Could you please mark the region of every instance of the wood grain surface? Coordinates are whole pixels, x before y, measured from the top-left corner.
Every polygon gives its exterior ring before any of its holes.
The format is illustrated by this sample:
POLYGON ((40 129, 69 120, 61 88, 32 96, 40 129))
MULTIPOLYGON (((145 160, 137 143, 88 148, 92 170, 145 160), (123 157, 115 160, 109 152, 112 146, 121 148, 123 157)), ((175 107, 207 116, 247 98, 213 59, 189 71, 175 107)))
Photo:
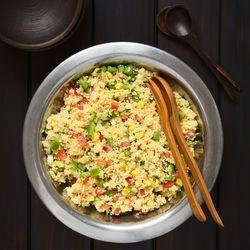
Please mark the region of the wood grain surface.
POLYGON ((0 160, 1 173, 0 192, 1 197, 0 210, 0 249, 7 250, 19 249, 24 250, 56 249, 65 250, 100 250, 107 249, 130 250, 134 249, 157 250, 179 250, 183 249, 206 250, 250 249, 250 200, 248 192, 249 188, 250 169, 248 156, 250 136, 249 130, 250 122, 250 100, 249 96, 250 92, 250 53, 249 49, 250 39, 250 20, 249 16, 250 2, 246 0, 242 1, 230 0, 205 0, 201 1, 191 0, 88 0, 84 20, 75 34, 63 44, 50 50, 41 52, 23 52, 8 46, 0 42, 1 67, 0 94, 0 102, 3 113, 1 121, 0 160), (171 232, 158 238, 137 243, 127 244, 114 244, 91 239, 75 232, 64 225, 51 214, 36 195, 28 180, 22 158, 22 130, 25 113, 32 95, 49 72, 65 59, 75 53, 90 46, 111 41, 130 41, 143 43, 155 46, 175 55, 188 64, 203 80, 212 94, 219 108, 222 120, 224 132, 224 153, 220 173, 212 192, 212 197, 225 225, 224 229, 218 228, 209 215, 206 206, 202 206, 207 216, 207 223, 199 223, 193 216, 180 226, 171 232), (156 27, 155 20, 156 13, 163 7, 183 3, 190 11, 194 20, 194 31, 197 35, 201 46, 211 57, 237 80, 243 89, 243 93, 237 94, 238 104, 232 104, 217 84, 216 80, 199 58, 189 47, 160 33, 156 27))

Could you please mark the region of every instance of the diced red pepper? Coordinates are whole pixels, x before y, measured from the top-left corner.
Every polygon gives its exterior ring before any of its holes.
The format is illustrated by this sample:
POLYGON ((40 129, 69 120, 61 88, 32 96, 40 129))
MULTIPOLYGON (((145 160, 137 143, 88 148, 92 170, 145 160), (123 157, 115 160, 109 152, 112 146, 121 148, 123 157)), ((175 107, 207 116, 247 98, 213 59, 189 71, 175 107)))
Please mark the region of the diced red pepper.
POLYGON ((120 211, 117 207, 114 211, 115 216, 116 215, 119 215, 120 213, 120 211))
POLYGON ((143 123, 143 119, 137 114, 135 115, 135 119, 141 123, 143 123))
POLYGON ((76 177, 73 177, 73 183, 76 183, 77 179, 76 177))
POLYGON ((99 138, 100 142, 102 142, 104 138, 104 137, 100 132, 100 137, 99 138))
POLYGON ((138 148, 136 149, 141 150, 141 144, 136 147, 138 148))
POLYGON ((65 150, 61 149, 55 156, 55 158, 61 161, 62 161, 67 158, 67 154, 66 154, 65 150))
POLYGON ((83 104, 82 103, 76 107, 80 110, 83 110, 84 108, 83 109, 83 104))
POLYGON ((114 188, 113 187, 112 192, 116 194, 118 192, 116 188, 114 188))
POLYGON ((175 179, 180 178, 180 176, 179 172, 174 172, 173 175, 175 179))
POLYGON ((110 166, 111 164, 111 163, 105 160, 101 159, 96 159, 95 162, 100 163, 104 165, 110 166))
POLYGON ((169 152, 163 152, 160 156, 161 158, 165 157, 166 158, 170 158, 170 156, 171 156, 169 152))
POLYGON ((125 179, 129 185, 130 183, 131 185, 132 179, 131 177, 128 177, 125 179))
POLYGON ((163 183, 163 188, 169 188, 173 186, 174 184, 174 182, 173 181, 170 181, 163 183))
POLYGON ((119 106, 119 103, 117 102, 113 102, 111 105, 112 109, 117 110, 118 110, 119 106))
POLYGON ((118 196, 114 196, 112 199, 113 202, 115 202, 120 198, 118 196))
POLYGON ((96 187, 95 190, 95 194, 99 196, 101 196, 103 193, 103 189, 98 187, 96 187))
POLYGON ((128 96, 124 98, 124 101, 129 102, 131 101, 130 96, 129 98, 128 96))
POLYGON ((141 189, 140 191, 140 195, 143 196, 145 195, 145 193, 144 189, 141 189))
POLYGON ((103 206, 105 210, 108 210, 110 208, 110 204, 109 206, 106 202, 103 206))
POLYGON ((71 135, 75 137, 79 135, 78 134, 72 131, 74 130, 66 128, 66 131, 65 132, 69 135, 71 135))
POLYGON ((74 90, 74 95, 77 95, 77 87, 75 85, 74 90))
POLYGON ((83 97, 82 102, 85 104, 89 102, 89 99, 85 97, 83 97))
POLYGON ((81 198, 84 199, 88 196, 84 194, 81 194, 81 198))
POLYGON ((90 179, 90 177, 88 177, 83 180, 83 184, 86 185, 90 179))
POLYGON ((123 114, 121 117, 123 121, 127 120, 129 117, 129 115, 127 114, 123 114))
POLYGON ((125 141, 121 143, 121 147, 128 147, 132 144, 128 141, 125 141))
POLYGON ((79 143, 82 147, 86 147, 88 144, 88 143, 87 139, 83 136, 78 135, 77 138, 77 139, 79 143))

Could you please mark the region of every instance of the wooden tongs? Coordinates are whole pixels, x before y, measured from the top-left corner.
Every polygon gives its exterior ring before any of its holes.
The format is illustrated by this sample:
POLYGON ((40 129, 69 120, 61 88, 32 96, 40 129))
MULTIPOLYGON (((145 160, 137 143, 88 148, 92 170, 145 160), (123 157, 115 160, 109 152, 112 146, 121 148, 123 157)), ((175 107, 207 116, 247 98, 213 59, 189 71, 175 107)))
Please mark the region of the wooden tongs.
POLYGON ((223 223, 218 214, 216 210, 211 197, 205 183, 203 178, 195 161, 182 133, 179 121, 177 106, 172 90, 166 81, 162 78, 157 76, 153 76, 150 80, 150 85, 148 82, 147 85, 151 91, 153 95, 156 102, 156 105, 160 120, 171 150, 185 190, 189 203, 194 215, 198 220, 202 222, 206 221, 206 217, 193 191, 184 163, 182 159, 177 145, 175 140, 174 135, 184 156, 185 161, 189 167, 193 177, 213 218, 216 223, 222 227, 224 227, 223 223))

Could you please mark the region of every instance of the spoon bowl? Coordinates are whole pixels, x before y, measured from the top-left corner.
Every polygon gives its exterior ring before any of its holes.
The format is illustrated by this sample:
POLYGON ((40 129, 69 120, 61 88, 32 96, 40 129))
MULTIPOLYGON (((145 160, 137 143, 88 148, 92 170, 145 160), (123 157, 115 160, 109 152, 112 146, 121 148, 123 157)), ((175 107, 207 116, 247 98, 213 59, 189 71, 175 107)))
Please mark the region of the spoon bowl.
POLYGON ((168 8, 168 9, 165 16, 165 23, 169 32, 173 35, 175 36, 182 37, 189 35, 191 31, 192 25, 192 19, 190 14, 187 9, 182 6, 175 6, 168 8))

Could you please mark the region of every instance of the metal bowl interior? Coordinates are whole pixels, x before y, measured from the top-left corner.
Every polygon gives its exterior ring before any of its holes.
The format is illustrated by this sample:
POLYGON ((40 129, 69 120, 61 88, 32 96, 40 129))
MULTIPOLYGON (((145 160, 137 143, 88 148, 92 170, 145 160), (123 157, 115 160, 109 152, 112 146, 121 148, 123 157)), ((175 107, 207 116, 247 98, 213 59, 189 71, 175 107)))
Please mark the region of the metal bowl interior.
MULTIPOLYGON (((115 242, 134 242, 153 238, 168 232, 182 223, 191 216, 191 211, 187 199, 177 199, 172 202, 146 215, 135 218, 134 216, 121 216, 117 218, 106 216, 97 212, 93 209, 81 209, 63 198, 58 188, 53 185, 45 170, 40 142, 41 131, 44 126, 47 117, 52 113, 56 112, 61 103, 63 90, 72 76, 81 71, 85 73, 92 70, 94 65, 105 62, 120 62, 126 60, 147 68, 147 69, 157 71, 166 78, 175 87, 182 91, 187 96, 197 109, 197 114, 200 115, 201 132, 201 139, 205 138, 204 142, 205 154, 201 152, 198 163, 202 169, 204 179, 210 191, 216 179, 219 170, 222 153, 223 140, 221 123, 218 111, 210 93, 200 78, 186 65, 178 59, 171 55, 158 49, 145 45, 133 43, 111 43, 96 46, 80 52, 74 55, 55 68, 42 83, 32 100, 25 121, 23 139, 23 147, 25 163, 28 174, 33 186, 41 199, 51 212, 62 222, 74 230, 87 236, 101 240, 115 242)), ((200 203, 202 200, 199 192, 195 186, 195 192, 200 203)))

